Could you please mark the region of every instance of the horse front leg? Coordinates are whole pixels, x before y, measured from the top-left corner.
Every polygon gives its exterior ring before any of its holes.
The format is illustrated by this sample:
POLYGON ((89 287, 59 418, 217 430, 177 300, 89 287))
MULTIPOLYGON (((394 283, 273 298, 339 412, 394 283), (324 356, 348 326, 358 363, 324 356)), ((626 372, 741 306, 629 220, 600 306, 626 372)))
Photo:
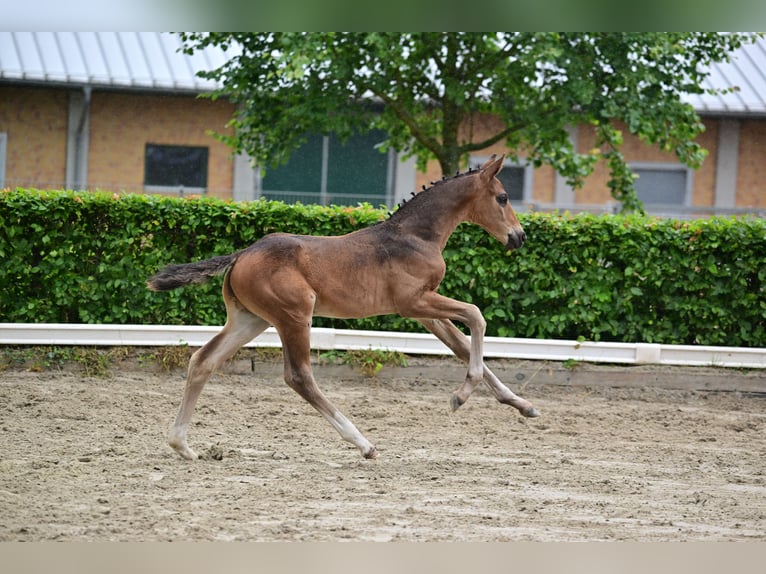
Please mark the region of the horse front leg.
MULTIPOLYGON (((422 319, 418 321, 444 343, 457 357, 466 362, 470 359, 471 348, 467 338, 450 320, 428 319, 422 319)), ((483 379, 488 385, 499 402, 512 406, 518 410, 523 416, 531 418, 539 416, 539 411, 528 401, 518 396, 499 380, 487 366, 483 363, 483 379)), ((459 408, 468 398, 464 393, 465 382, 453 395, 451 403, 453 410, 459 408)))
POLYGON ((453 350, 457 355, 469 365, 465 381, 453 394, 452 401, 453 411, 465 402, 484 378, 483 345, 483 340, 486 323, 480 311, 475 305, 462 302, 442 296, 435 292, 427 292, 418 299, 410 301, 400 307, 400 313, 404 316, 416 319, 430 330, 431 326, 443 321, 451 325, 450 319, 458 320, 467 326, 471 333, 470 342, 465 336, 453 350))

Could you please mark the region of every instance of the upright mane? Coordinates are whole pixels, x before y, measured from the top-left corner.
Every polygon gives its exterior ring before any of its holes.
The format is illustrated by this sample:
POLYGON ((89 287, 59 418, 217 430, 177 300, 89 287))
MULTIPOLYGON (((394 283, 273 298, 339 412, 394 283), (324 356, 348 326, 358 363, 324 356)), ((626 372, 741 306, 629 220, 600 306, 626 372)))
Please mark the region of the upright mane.
POLYGON ((423 185, 421 192, 411 192, 411 198, 402 200, 398 205, 396 210, 390 213, 387 221, 396 221, 400 218, 416 210, 422 209, 426 205, 435 198, 436 194, 444 185, 467 176, 476 174, 480 171, 470 168, 467 172, 457 173, 451 177, 444 177, 440 180, 430 182, 430 186, 423 185))

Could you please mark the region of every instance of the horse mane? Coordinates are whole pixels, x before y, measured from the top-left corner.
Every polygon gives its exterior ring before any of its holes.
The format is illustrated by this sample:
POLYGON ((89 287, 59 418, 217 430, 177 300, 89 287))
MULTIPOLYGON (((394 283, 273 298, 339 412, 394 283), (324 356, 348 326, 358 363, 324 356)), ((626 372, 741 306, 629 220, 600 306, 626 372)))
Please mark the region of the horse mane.
POLYGON ((389 212, 389 216, 386 221, 395 221, 420 208, 431 199, 433 199, 436 191, 446 184, 470 175, 474 175, 481 170, 469 168, 468 172, 458 173, 451 177, 445 176, 440 180, 430 182, 430 186, 423 185, 421 192, 411 192, 411 198, 403 200, 399 202, 395 211, 389 212))

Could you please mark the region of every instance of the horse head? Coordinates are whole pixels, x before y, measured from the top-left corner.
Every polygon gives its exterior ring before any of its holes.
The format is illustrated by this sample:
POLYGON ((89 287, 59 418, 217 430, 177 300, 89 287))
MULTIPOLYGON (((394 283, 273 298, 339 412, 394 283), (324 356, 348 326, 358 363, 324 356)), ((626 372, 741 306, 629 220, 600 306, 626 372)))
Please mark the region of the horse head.
POLYGON ((477 188, 473 195, 473 202, 470 210, 469 221, 479 225, 483 228, 492 236, 505 245, 508 250, 521 248, 526 239, 526 235, 511 205, 508 194, 500 180, 496 177, 502 168, 505 156, 504 154, 498 158, 495 154, 480 167, 476 182, 477 188))

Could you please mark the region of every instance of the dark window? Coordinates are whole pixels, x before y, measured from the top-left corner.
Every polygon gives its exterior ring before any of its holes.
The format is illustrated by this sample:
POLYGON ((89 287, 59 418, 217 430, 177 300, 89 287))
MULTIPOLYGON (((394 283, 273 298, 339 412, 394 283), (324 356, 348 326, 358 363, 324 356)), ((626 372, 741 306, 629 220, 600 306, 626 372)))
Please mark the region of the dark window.
POLYGON ((268 199, 275 199, 290 202, 315 203, 319 199, 322 182, 323 146, 323 136, 314 135, 309 137, 303 145, 291 154, 288 163, 274 168, 267 168, 261 183, 262 189, 262 196, 268 199))
MULTIPOLYGON (((524 193, 526 182, 528 175, 528 168, 522 165, 509 165, 505 164, 497 176, 503 185, 511 201, 520 202, 525 199, 524 193)), ((476 157, 470 159, 470 166, 474 169, 478 169, 486 161, 486 157, 476 157)))
POLYGON ((208 147, 180 146, 147 144, 145 155, 145 186, 154 186, 196 188, 206 188, 208 171, 208 147))
POLYGON ((687 169, 683 167, 665 169, 634 167, 633 172, 640 176, 635 181, 635 186, 638 198, 645 204, 661 204, 684 205, 686 200, 687 182, 687 169))
POLYGON ((267 168, 261 183, 261 197, 292 202, 351 205, 366 201, 376 205, 389 203, 389 189, 393 187, 393 175, 389 169, 389 155, 381 152, 376 147, 385 137, 385 133, 376 129, 367 133, 353 135, 343 143, 334 135, 311 135, 302 146, 292 153, 287 164, 274 168, 267 168))
POLYGON ((343 144, 338 138, 331 136, 329 142, 327 185, 328 203, 353 205, 366 200, 376 206, 387 203, 389 155, 381 152, 376 146, 385 139, 385 132, 377 130, 366 133, 354 135, 343 144))
POLYGON ((521 166, 504 166, 497 176, 505 188, 508 195, 511 201, 522 201, 524 198, 525 168, 521 166))

